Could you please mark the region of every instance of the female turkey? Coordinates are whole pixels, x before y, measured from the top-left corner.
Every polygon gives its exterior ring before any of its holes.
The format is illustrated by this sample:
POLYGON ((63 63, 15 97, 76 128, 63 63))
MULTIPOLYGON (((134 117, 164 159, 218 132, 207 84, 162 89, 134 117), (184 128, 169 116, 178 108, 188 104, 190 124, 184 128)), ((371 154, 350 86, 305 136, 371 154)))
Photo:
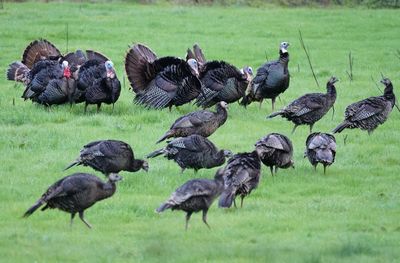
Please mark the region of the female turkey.
POLYGON ((358 128, 362 130, 367 130, 370 135, 379 125, 384 123, 387 119, 395 104, 396 99, 393 90, 393 86, 391 81, 387 78, 383 78, 381 82, 385 87, 383 96, 371 97, 352 104, 347 107, 345 111, 345 120, 334 129, 332 133, 339 133, 347 128, 351 129, 358 128))
POLYGON ((182 173, 187 168, 195 169, 195 172, 200 169, 205 168, 209 169, 224 164, 226 157, 229 157, 233 154, 228 150, 218 150, 214 144, 206 138, 199 135, 191 135, 187 137, 177 138, 169 142, 166 147, 155 151, 149 154, 146 158, 153 158, 163 154, 168 160, 174 160, 182 169, 182 173))
POLYGON ((84 146, 79 155, 78 158, 63 170, 66 170, 76 165, 80 165, 89 166, 96 170, 101 172, 107 176, 112 173, 118 173, 121 171, 135 172, 141 169, 148 171, 149 166, 147 162, 139 159, 135 159, 133 151, 129 144, 122 141, 114 140, 98 140, 90 143, 84 146))
POLYGON ((47 190, 35 204, 25 212, 24 217, 28 217, 44 204, 46 204, 41 210, 43 211, 49 208, 57 208, 71 214, 71 226, 76 213, 78 213, 81 220, 91 229, 91 225, 84 219, 84 211, 89 208, 97 202, 110 197, 116 192, 116 182, 121 180, 123 178, 117 174, 109 174, 108 182, 104 182, 94 175, 83 173, 76 173, 63 178, 50 186, 47 190))
POLYGON ((228 162, 223 171, 224 185, 224 190, 219 200, 219 207, 227 208, 231 207, 233 202, 236 208, 236 205, 235 199, 239 194, 241 198, 241 208, 243 205, 243 199, 253 191, 258 186, 260 178, 261 172, 261 165, 259 157, 256 151, 248 153, 240 153, 233 156, 228 162))
POLYGON ((158 143, 168 138, 175 137, 185 137, 193 134, 197 134, 202 136, 207 137, 214 133, 220 126, 224 124, 228 117, 227 112, 228 104, 225 102, 219 102, 216 107, 216 112, 212 112, 205 110, 203 110, 192 112, 177 119, 170 128, 157 142, 158 143))
POLYGON ((331 108, 334 104, 336 99, 336 89, 334 85, 338 80, 336 77, 331 77, 327 84, 327 90, 326 94, 320 93, 314 93, 306 94, 297 99, 292 102, 287 106, 281 110, 271 114, 266 118, 272 118, 279 115, 294 123, 295 125, 292 131, 293 134, 298 125, 310 125, 310 133, 312 132, 312 128, 314 124, 324 116, 331 108))
POLYGON ((335 161, 336 149, 336 141, 334 136, 330 134, 317 132, 309 135, 306 141, 306 149, 304 157, 308 157, 309 161, 313 165, 315 170, 319 162, 323 165, 324 169, 324 175, 326 172, 326 167, 331 165, 335 161))
POLYGON ((176 210, 181 210, 186 212, 186 218, 185 231, 188 227, 188 223, 193 212, 197 212, 202 211, 202 219, 208 228, 210 228, 207 222, 207 213, 214 200, 220 195, 224 188, 222 174, 220 169, 215 175, 214 180, 206 179, 196 179, 190 180, 178 188, 174 192, 169 199, 158 208, 157 207, 156 212, 161 213, 167 209, 176 210))
POLYGON ((189 102, 197 97, 201 91, 201 84, 198 78, 198 68, 197 61, 190 58, 187 62, 181 59, 173 57, 167 57, 157 58, 154 52, 147 47, 141 44, 136 44, 129 49, 125 59, 125 69, 132 88, 136 95, 135 101, 139 104, 145 105, 150 108, 161 109, 167 107, 171 110, 172 105, 179 106, 189 102))
POLYGON ((202 84, 203 94, 199 95, 196 101, 196 105, 206 108, 210 107, 221 101, 224 101, 228 103, 232 103, 237 101, 243 97, 253 74, 252 68, 247 66, 240 70, 234 66, 224 61, 213 61, 207 62, 200 47, 196 44, 193 47, 193 51, 188 48, 186 59, 196 59, 199 63, 199 69, 200 73, 199 78, 202 84))
POLYGON ((274 106, 276 98, 282 93, 289 87, 290 77, 288 69, 289 55, 287 50, 289 43, 283 41, 280 45, 279 55, 279 59, 275 61, 271 61, 266 63, 257 69, 257 74, 253 79, 250 84, 248 96, 247 94, 240 103, 245 106, 254 101, 259 101, 261 108, 262 101, 266 98, 272 99, 272 111, 274 111, 274 106))
POLYGON ((292 160, 293 154, 293 148, 292 143, 289 138, 284 135, 277 133, 271 133, 261 139, 255 144, 256 150, 261 160, 266 166, 270 167, 271 173, 273 177, 277 172, 278 168, 282 168, 285 169, 290 167, 294 167, 294 161, 292 160), (275 167, 275 173, 273 168, 275 167))

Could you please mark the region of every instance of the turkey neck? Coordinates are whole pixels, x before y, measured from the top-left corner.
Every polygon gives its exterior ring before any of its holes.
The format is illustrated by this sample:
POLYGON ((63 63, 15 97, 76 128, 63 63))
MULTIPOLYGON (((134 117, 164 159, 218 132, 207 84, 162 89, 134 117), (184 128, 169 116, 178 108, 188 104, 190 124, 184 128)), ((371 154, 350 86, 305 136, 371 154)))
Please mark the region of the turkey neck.
POLYGON ((279 53, 280 53, 279 62, 283 65, 284 69, 284 73, 287 74, 288 72, 288 66, 289 58, 289 54, 288 52, 284 53, 283 54, 280 50, 279 53))
POLYGON ((217 106, 217 112, 216 110, 218 120, 220 121, 220 126, 225 123, 225 122, 227 118, 227 110, 224 108, 219 104, 217 106))
POLYGON ((102 188, 98 195, 98 200, 106 199, 114 194, 116 190, 116 186, 115 182, 113 182, 109 180, 108 182, 104 183, 102 188))
POLYGON ((385 87, 384 94, 383 96, 388 100, 391 101, 392 105, 392 107, 394 106, 395 102, 395 94, 393 92, 393 86, 391 83, 385 87))
POLYGON ((333 104, 335 102, 337 94, 336 92, 336 88, 335 88, 334 84, 328 83, 327 86, 327 92, 328 98, 331 104, 333 104))

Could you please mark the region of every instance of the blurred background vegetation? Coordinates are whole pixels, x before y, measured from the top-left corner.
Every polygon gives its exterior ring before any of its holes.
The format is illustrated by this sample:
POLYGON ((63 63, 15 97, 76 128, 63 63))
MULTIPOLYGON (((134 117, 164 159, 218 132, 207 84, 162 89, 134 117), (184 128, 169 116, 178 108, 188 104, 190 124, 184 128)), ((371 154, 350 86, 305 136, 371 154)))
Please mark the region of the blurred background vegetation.
MULTIPOLYGON (((145 4, 161 4, 184 5, 207 5, 211 6, 215 5, 222 6, 246 6, 257 7, 279 5, 277 6, 296 7, 306 6, 309 7, 337 7, 341 6, 352 7, 375 8, 391 8, 395 9, 400 8, 400 0, 112 0, 114 1, 106 0, 91 0, 87 1, 83 0, 75 0, 74 2, 127 2, 145 4)), ((26 2, 26 0, 0 0, 2 6, 2 2, 26 2)), ((67 2, 60 0, 56 1, 46 0, 40 0, 43 2, 67 2)))

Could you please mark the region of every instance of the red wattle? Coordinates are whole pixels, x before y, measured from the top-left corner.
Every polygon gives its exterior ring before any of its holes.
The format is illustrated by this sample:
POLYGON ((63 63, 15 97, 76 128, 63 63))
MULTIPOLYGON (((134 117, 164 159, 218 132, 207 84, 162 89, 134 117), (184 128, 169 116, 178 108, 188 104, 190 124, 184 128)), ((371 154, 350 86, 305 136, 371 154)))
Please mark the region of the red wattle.
POLYGON ((71 73, 69 68, 65 68, 63 73, 64 77, 69 78, 71 77, 71 73))

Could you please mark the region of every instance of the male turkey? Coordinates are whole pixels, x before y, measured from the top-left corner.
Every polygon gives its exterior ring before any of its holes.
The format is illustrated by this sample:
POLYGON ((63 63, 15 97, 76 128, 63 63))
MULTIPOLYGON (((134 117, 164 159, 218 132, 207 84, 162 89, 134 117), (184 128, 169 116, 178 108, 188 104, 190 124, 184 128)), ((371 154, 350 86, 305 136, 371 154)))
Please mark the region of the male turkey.
POLYGON ((169 142, 166 147, 155 151, 149 154, 146 158, 152 158, 163 154, 168 160, 173 160, 182 168, 182 173, 187 168, 194 169, 196 171, 203 168, 212 168, 224 164, 226 157, 229 157, 233 154, 228 150, 218 150, 214 144, 206 138, 199 135, 191 135, 186 137, 177 138, 169 142))
POLYGON ((362 130, 367 130, 370 135, 379 125, 384 123, 387 119, 395 104, 396 99, 393 90, 393 86, 391 81, 387 78, 383 78, 381 82, 385 87, 383 96, 371 97, 352 104, 347 107, 345 111, 345 120, 334 129, 332 133, 339 133, 347 128, 351 129, 358 128, 362 130))
POLYGON ((261 165, 259 157, 256 151, 248 153, 240 153, 235 155, 229 160, 227 164, 223 170, 224 186, 224 191, 221 196, 219 200, 219 207, 227 208, 231 207, 233 202, 236 208, 236 205, 235 199, 239 194, 241 198, 241 208, 243 205, 243 201, 244 197, 248 195, 258 186, 260 178, 261 170, 261 165))
POLYGON ((227 112, 228 104, 225 102, 219 102, 216 106, 216 112, 212 112, 205 110, 201 110, 189 113, 179 118, 174 122, 170 128, 157 142, 158 143, 168 138, 175 137, 185 137, 193 134, 197 134, 202 136, 207 137, 214 133, 220 126, 224 124, 228 116, 227 112))
POLYGON ((285 168, 294 167, 294 161, 292 160, 293 154, 293 148, 292 143, 289 138, 284 135, 277 133, 271 133, 261 139, 255 144, 256 150, 261 160, 266 166, 270 167, 271 173, 273 177, 277 172, 278 168, 285 168), (275 167, 275 173, 273 168, 275 167))
POLYGON ((129 144, 122 141, 114 140, 98 140, 90 143, 84 146, 77 159, 65 168, 64 171, 76 165, 80 165, 89 166, 96 170, 101 172, 108 177, 112 173, 118 173, 121 171, 135 172, 141 169, 148 171, 149 166, 147 162, 139 159, 135 159, 133 151, 129 144))
POLYGON ((266 63, 257 69, 257 74, 253 79, 250 84, 248 96, 247 94, 240 103, 245 106, 254 101, 259 101, 261 108, 262 101, 266 98, 272 99, 272 111, 274 111, 274 106, 277 95, 278 96, 282 93, 289 87, 290 77, 288 69, 289 55, 287 50, 289 43, 283 41, 280 45, 279 55, 279 59, 275 61, 271 61, 266 63))
POLYGON ((188 223, 193 212, 197 212, 202 211, 203 215, 202 218, 207 227, 210 228, 207 222, 207 213, 214 200, 220 195, 224 188, 222 175, 221 169, 215 174, 214 180, 206 179, 196 179, 190 180, 177 189, 172 194, 170 198, 158 208, 157 207, 156 212, 160 213, 167 209, 176 210, 181 210, 186 212, 186 218, 185 231, 188 227, 188 223))
POLYGON ((336 77, 331 77, 327 84, 327 94, 319 93, 312 93, 306 94, 297 99, 292 102, 287 106, 281 110, 271 114, 266 118, 272 118, 279 115, 294 123, 295 125, 292 131, 293 134, 298 125, 305 125, 305 124, 310 126, 310 133, 312 132, 312 128, 314 124, 324 116, 331 108, 334 104, 336 99, 336 89, 334 85, 338 80, 336 77))
POLYGON ((309 135, 306 141, 306 149, 304 157, 308 157, 309 161, 313 165, 315 170, 319 162, 323 165, 324 169, 324 175, 326 172, 326 167, 331 165, 335 161, 336 149, 336 141, 334 136, 330 134, 317 132, 309 135))
POLYGON ((200 73, 199 78, 202 84, 203 94, 200 94, 197 99, 196 104, 205 108, 210 107, 221 101, 224 101, 230 103, 236 102, 244 96, 249 83, 253 75, 252 68, 247 66, 240 70, 234 66, 224 61, 213 61, 207 62, 199 46, 196 43, 193 47, 193 51, 188 48, 186 59, 196 59, 199 64, 199 69, 200 73))
POLYGON ((30 208, 25 212, 24 217, 28 217, 44 204, 46 204, 41 210, 43 211, 49 208, 57 208, 71 214, 71 226, 76 213, 78 213, 81 220, 91 229, 91 225, 84 219, 84 211, 93 205, 97 202, 110 197, 116 192, 116 182, 121 180, 123 178, 117 174, 110 174, 107 182, 104 182, 94 175, 83 173, 76 173, 65 177, 51 185, 38 201, 30 208))
POLYGON ((190 58, 187 62, 181 59, 173 57, 167 57, 157 58, 154 52, 147 47, 141 44, 136 44, 129 49, 125 59, 125 70, 133 90, 136 94, 135 102, 139 104, 145 105, 150 108, 161 109, 167 107, 171 110, 172 105, 179 106, 189 102, 197 97, 201 92, 201 84, 198 78, 198 68, 197 61, 190 58))

